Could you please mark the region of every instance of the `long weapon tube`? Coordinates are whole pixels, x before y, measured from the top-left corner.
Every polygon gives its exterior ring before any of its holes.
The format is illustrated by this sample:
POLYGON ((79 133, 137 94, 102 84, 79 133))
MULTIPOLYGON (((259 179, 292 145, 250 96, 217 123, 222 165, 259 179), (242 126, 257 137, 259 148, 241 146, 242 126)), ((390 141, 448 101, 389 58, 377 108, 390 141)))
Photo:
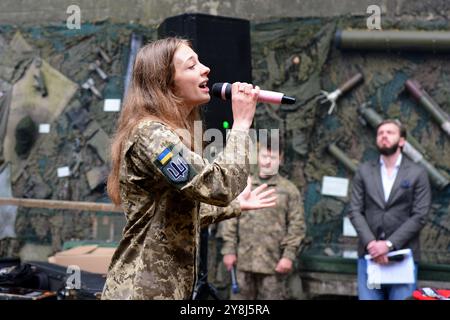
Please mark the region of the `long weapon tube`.
POLYGON ((333 143, 328 146, 328 151, 336 158, 349 170, 354 173, 356 172, 357 168, 358 165, 354 162, 338 147, 333 143))
POLYGON ((447 116, 440 110, 442 110, 436 102, 422 89, 418 83, 412 80, 407 80, 405 83, 405 87, 413 96, 431 115, 434 120, 438 122, 444 132, 450 137, 450 122, 447 116))
POLYGON ((335 34, 335 46, 340 49, 357 50, 382 51, 392 52, 393 51, 415 51, 430 52, 434 53, 439 52, 450 52, 450 32, 438 31, 376 31, 376 32, 364 30, 338 30, 335 34))

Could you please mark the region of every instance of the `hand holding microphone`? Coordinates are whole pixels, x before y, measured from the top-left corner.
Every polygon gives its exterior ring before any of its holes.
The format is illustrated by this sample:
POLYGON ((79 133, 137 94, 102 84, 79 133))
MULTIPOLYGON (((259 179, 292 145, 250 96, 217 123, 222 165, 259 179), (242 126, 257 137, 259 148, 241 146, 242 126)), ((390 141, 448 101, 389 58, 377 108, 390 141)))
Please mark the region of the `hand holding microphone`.
MULTIPOLYGON (((280 92, 270 91, 264 90, 260 90, 259 95, 257 100, 258 102, 276 104, 294 104, 297 100, 293 97, 287 96, 280 92)), ((220 98, 224 100, 230 100, 232 97, 232 93, 233 93, 231 84, 224 82, 226 83, 217 83, 213 84, 212 89, 212 94, 216 97, 220 98)))
POLYGON ((251 84, 236 82, 231 85, 232 97, 233 125, 233 129, 242 130, 248 130, 252 124, 256 108, 257 99, 259 95, 260 89, 256 85, 255 89, 251 84))
POLYGON ((225 254, 223 258, 223 262, 226 268, 230 273, 231 279, 231 288, 233 293, 235 294, 239 292, 240 290, 238 283, 236 274, 236 270, 237 256, 234 254, 225 254))

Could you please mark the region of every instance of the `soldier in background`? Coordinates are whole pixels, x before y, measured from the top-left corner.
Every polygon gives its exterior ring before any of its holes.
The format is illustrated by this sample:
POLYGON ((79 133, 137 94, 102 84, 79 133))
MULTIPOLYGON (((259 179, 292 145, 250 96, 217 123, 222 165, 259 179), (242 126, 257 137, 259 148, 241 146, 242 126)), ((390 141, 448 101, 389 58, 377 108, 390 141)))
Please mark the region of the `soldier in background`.
POLYGON ((246 215, 228 220, 221 223, 223 242, 222 251, 224 264, 229 271, 237 264, 236 275, 240 290, 236 295, 232 293, 231 299, 243 299, 247 300, 262 299, 279 300, 288 298, 287 282, 288 274, 292 271, 299 247, 306 234, 306 226, 300 192, 293 183, 279 175, 278 171, 282 156, 279 146, 270 145, 270 138, 266 146, 259 144, 258 161, 258 171, 251 176, 252 185, 266 184, 275 189, 277 196, 277 203, 275 207, 247 211, 246 215))

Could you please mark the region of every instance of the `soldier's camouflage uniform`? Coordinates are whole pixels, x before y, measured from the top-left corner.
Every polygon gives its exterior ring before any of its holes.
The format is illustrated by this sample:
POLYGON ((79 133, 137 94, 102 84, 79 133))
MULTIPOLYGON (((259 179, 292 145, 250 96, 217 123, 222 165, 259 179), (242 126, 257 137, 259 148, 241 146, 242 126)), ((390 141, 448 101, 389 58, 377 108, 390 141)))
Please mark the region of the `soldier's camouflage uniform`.
POLYGON ((218 156, 214 162, 209 163, 194 152, 189 151, 180 140, 177 134, 161 123, 150 120, 143 120, 137 127, 124 146, 122 161, 120 171, 120 185, 122 204, 127 220, 122 239, 112 259, 103 293, 101 299, 190 299, 193 291, 196 275, 196 259, 199 242, 199 229, 208 224, 240 215, 239 202, 233 201, 246 186, 249 172, 248 148, 250 141, 248 132, 232 130, 228 137, 223 153, 218 156), (200 210, 200 201, 216 206, 229 206, 222 210, 212 209, 200 210))
POLYGON ((265 183, 271 188, 276 188, 277 202, 276 207, 247 211, 245 215, 222 222, 221 231, 224 243, 221 252, 223 254, 237 254, 237 278, 240 289, 239 294, 231 295, 231 299, 283 299, 287 297, 286 283, 287 275, 277 273, 275 269, 280 259, 284 257, 294 262, 301 242, 305 236, 306 228, 301 197, 300 193, 294 184, 279 175, 275 175, 268 179, 262 179, 257 175, 252 175, 252 188, 265 183))

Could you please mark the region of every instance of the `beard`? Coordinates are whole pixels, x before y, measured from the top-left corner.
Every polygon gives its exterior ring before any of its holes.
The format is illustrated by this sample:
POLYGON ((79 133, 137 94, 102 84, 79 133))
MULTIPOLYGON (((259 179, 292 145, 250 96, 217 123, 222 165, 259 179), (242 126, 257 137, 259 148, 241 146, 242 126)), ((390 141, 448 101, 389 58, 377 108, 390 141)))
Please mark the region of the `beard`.
POLYGON ((394 154, 397 150, 399 146, 399 142, 398 142, 390 147, 383 147, 377 146, 379 153, 385 156, 390 156, 394 154))

